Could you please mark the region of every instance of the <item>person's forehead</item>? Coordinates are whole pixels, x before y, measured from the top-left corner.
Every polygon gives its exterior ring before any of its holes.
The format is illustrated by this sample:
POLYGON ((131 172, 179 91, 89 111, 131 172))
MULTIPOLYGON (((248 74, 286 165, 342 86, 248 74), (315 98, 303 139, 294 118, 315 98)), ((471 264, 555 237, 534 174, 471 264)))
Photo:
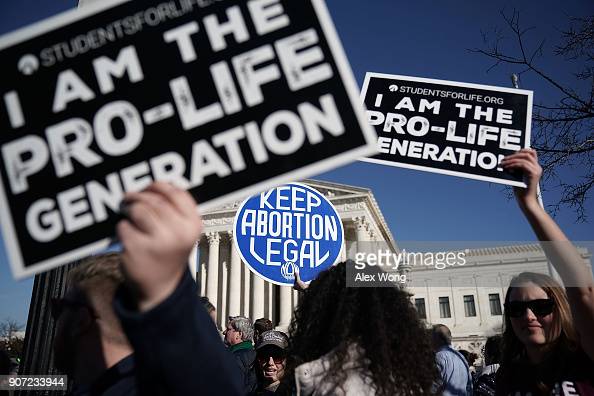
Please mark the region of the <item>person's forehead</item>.
POLYGON ((537 299, 545 299, 549 298, 546 292, 542 288, 531 282, 525 283, 513 288, 510 294, 510 301, 525 301, 537 299))

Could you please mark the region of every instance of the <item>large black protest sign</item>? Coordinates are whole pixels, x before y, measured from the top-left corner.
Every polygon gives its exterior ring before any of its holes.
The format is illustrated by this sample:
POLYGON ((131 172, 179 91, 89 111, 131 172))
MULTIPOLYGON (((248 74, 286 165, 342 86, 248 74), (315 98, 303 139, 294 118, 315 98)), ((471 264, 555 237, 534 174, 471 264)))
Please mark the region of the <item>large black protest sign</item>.
POLYGON ((169 181, 190 190, 206 209, 287 181, 304 178, 374 152, 376 135, 365 121, 357 87, 322 0, 232 0, 120 1, 99 1, 96 6, 69 12, 0 39, 1 66, 0 81, 0 148, 1 152, 0 209, 2 228, 15 276, 20 277, 37 273, 88 254, 107 245, 114 231, 119 204, 125 192, 143 189, 155 179, 169 181))
POLYGON ((517 186, 525 186, 521 174, 505 172, 500 166, 501 158, 529 146, 532 102, 532 91, 438 80, 374 73, 367 73, 362 92, 367 111, 368 122, 375 127, 378 136, 377 147, 380 154, 363 160, 371 162, 470 178, 517 186))

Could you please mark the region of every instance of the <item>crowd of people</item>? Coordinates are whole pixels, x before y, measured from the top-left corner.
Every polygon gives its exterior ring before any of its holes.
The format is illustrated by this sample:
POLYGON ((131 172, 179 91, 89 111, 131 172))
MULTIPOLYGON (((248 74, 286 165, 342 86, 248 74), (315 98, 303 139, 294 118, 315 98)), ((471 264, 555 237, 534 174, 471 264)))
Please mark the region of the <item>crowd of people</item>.
POLYGON ((296 276, 295 287, 302 292, 287 334, 274 329, 271 320, 230 317, 222 335, 215 326, 216 309, 205 297, 197 298, 197 288, 185 262, 201 231, 201 220, 192 197, 187 192, 158 181, 143 191, 126 195, 129 215, 116 226, 124 251, 91 257, 69 272, 67 295, 51 303, 56 322, 55 365, 69 377, 72 395, 423 395, 594 395, 594 282, 579 253, 537 201, 537 188, 541 173, 534 150, 525 149, 504 159, 502 167, 523 171, 528 188, 515 188, 517 201, 551 261, 567 287, 563 287, 547 274, 521 273, 512 280, 504 299, 504 334, 489 339, 484 348, 482 369, 475 368, 474 355, 453 349, 451 331, 443 324, 427 329, 411 303, 408 292, 400 288, 346 287, 346 269, 352 262, 342 262, 321 273, 308 286, 296 276))

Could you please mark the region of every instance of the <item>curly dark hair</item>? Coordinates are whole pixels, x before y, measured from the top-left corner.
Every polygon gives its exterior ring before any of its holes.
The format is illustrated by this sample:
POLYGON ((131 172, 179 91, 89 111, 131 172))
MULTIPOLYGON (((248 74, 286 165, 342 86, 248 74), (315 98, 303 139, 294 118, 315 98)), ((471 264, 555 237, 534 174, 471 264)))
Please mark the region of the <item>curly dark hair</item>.
POLYGON ((410 295, 397 287, 346 287, 346 267, 355 263, 347 260, 321 273, 304 292, 296 309, 289 329, 290 337, 289 356, 285 378, 293 381, 295 368, 300 364, 315 360, 333 351, 329 369, 323 380, 339 388, 347 377, 343 365, 348 359, 348 349, 354 344, 358 345, 364 355, 357 361, 360 373, 371 380, 378 396, 400 394, 432 394, 432 386, 438 375, 435 363, 435 357, 427 331, 419 319, 416 311, 409 300, 410 295))

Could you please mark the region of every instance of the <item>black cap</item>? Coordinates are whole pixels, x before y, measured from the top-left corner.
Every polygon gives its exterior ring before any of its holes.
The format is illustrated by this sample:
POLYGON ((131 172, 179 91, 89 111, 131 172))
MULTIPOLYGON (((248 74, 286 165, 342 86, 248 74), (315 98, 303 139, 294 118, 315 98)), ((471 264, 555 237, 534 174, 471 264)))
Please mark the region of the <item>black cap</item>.
POLYGON ((256 349, 259 349, 265 346, 269 345, 273 345, 282 349, 287 350, 289 342, 288 337, 284 332, 274 330, 270 330, 262 333, 259 340, 258 344, 256 345, 256 349))

